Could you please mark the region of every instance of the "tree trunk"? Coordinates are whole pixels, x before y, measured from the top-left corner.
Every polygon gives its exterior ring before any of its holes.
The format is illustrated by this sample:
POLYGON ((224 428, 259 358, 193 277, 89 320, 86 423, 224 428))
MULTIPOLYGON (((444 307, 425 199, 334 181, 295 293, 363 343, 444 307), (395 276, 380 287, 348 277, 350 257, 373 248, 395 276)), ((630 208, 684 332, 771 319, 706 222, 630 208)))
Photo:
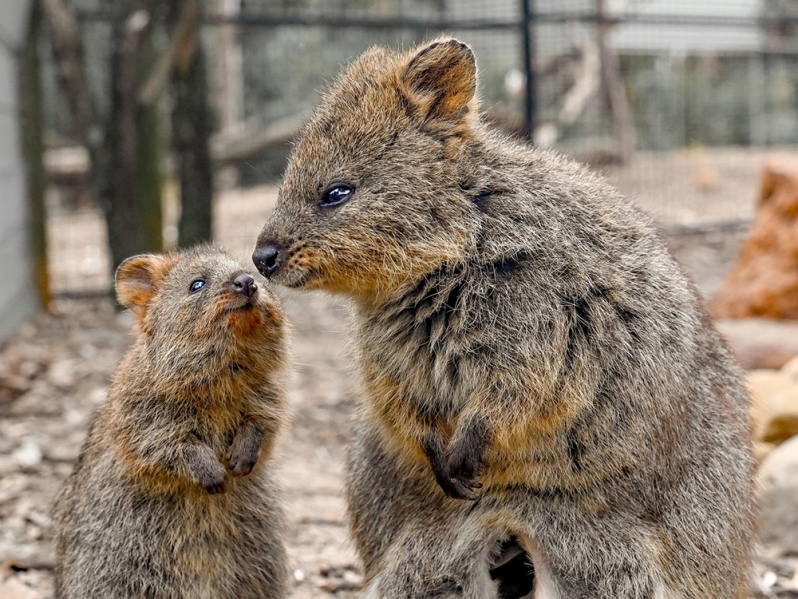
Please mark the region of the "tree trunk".
POLYGON ((26 177, 30 219, 29 232, 33 274, 42 306, 46 308, 50 300, 47 260, 46 218, 45 201, 46 175, 43 162, 43 119, 41 85, 39 75, 38 36, 41 28, 42 12, 38 1, 34 0, 31 11, 28 31, 19 66, 19 104, 21 113, 22 133, 22 149, 27 171, 26 177))
MULTIPOLYGON (((163 252, 163 188, 164 180, 163 171, 164 145, 165 141, 162 128, 161 103, 156 101, 148 105, 138 105, 136 124, 137 142, 136 167, 137 191, 139 202, 142 231, 145 252, 163 252)), ((140 67, 138 81, 143 79, 147 71, 157 58, 153 45, 153 34, 151 30, 143 41, 138 62, 140 67)))
POLYGON ((206 58, 197 32, 195 40, 195 47, 185 65, 178 64, 173 72, 174 106, 172 124, 173 148, 175 152, 180 184, 181 212, 178 235, 179 245, 185 247, 210 240, 212 235, 213 191, 213 174, 210 152, 211 116, 208 101, 208 83, 206 58))
POLYGON ((103 196, 113 268, 117 268, 126 257, 145 252, 156 252, 162 249, 161 202, 159 138, 157 123, 157 104, 142 108, 138 100, 138 90, 144 65, 151 56, 147 49, 149 33, 147 22, 141 19, 141 11, 131 10, 130 16, 120 23, 115 24, 112 38, 115 42, 111 68, 111 106, 106 133, 107 179, 103 196))

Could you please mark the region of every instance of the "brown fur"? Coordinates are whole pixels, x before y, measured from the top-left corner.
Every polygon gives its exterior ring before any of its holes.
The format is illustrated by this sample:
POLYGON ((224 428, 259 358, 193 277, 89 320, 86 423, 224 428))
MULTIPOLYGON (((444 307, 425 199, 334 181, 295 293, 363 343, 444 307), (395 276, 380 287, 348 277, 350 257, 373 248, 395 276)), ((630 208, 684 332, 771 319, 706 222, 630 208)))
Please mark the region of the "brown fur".
POLYGON ((753 529, 753 469, 746 408, 748 400, 737 364, 706 318, 696 294, 645 217, 594 174, 556 154, 526 147, 485 129, 474 98, 476 67, 471 50, 457 40, 439 40, 404 54, 376 47, 362 56, 338 79, 300 136, 287 169, 275 212, 261 233, 253 260, 272 280, 290 287, 343 293, 354 300, 354 332, 362 384, 360 422, 349 465, 348 492, 352 531, 366 569, 369 597, 494 596, 499 592, 487 569, 500 558, 491 552, 511 541, 522 546, 536 572, 539 598, 596 599, 656 598, 729 599, 747 597, 753 529), (356 190, 345 204, 325 207, 326 190, 341 182, 356 190))
POLYGON ((217 249, 203 247, 163 256, 147 255, 128 259, 117 269, 117 297, 137 315, 137 340, 116 371, 108 400, 98 413, 76 467, 56 500, 54 514, 57 530, 56 599, 107 599, 111 597, 166 599, 279 598, 287 595, 287 563, 282 536, 282 512, 278 493, 267 466, 274 439, 286 418, 283 387, 285 364, 284 315, 273 293, 262 287, 249 298, 234 290, 234 279, 245 272, 240 264, 217 249), (193 293, 188 290, 193 280, 203 278, 206 286, 193 293))

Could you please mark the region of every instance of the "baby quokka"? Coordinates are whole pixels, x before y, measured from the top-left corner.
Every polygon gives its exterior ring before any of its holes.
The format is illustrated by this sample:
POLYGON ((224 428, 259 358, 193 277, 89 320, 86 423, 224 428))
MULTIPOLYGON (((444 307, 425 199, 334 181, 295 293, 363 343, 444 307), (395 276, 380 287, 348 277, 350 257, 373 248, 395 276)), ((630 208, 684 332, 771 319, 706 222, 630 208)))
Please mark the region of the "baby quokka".
POLYGON ((211 599, 280 598, 287 595, 287 563, 283 541, 283 521, 280 497, 268 465, 271 449, 286 416, 283 382, 286 358, 284 314, 274 294, 254 280, 237 261, 217 249, 206 246, 171 254, 134 256, 120 265, 116 275, 117 298, 136 315, 137 340, 119 365, 108 398, 97 415, 76 466, 57 499, 54 511, 57 553, 55 598, 59 599, 149 598, 154 599, 211 599))

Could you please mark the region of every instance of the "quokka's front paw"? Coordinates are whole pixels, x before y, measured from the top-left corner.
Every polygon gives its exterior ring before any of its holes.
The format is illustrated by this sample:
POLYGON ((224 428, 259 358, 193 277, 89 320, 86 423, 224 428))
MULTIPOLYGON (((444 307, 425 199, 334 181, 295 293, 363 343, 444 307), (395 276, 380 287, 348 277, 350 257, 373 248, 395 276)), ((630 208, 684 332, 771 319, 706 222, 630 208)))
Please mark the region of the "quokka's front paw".
POLYGON ((227 471, 223 464, 218 462, 197 474, 197 483, 210 494, 220 494, 226 492, 227 484, 227 471))
POLYGON ((248 441, 246 437, 239 435, 234 440, 227 455, 227 458, 230 469, 235 476, 244 476, 250 474, 258 460, 260 453, 260 446, 248 441))
POLYGON ((436 479, 444 493, 450 498, 463 500, 476 501, 480 496, 473 490, 481 488, 481 483, 474 481, 465 481, 449 477, 441 477, 436 479))
MULTIPOLYGON (((488 430, 480 420, 474 420, 460 434, 456 434, 447 451, 447 467, 449 478, 453 481, 455 488, 464 488, 475 498, 477 497, 473 490, 482 488, 482 484, 477 480, 487 469, 488 463, 486 457, 488 446, 488 430)), ((469 499, 473 497, 462 497, 469 499)))

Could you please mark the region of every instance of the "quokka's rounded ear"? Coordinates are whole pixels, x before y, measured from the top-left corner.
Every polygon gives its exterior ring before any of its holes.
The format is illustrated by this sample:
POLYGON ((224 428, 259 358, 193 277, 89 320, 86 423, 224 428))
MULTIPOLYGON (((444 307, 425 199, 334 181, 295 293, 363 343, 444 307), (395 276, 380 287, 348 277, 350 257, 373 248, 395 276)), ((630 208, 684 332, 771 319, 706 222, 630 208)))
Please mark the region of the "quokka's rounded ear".
POLYGON ((420 49, 410 56, 402 74, 401 81, 405 95, 425 119, 434 118, 453 120, 459 119, 468 112, 468 103, 475 97, 477 78, 476 62, 473 52, 466 44, 455 39, 443 39, 434 41, 420 49))
POLYGON ((144 315, 148 304, 157 290, 169 266, 167 258, 163 256, 146 254, 130 257, 123 261, 117 269, 115 276, 115 285, 118 301, 140 317, 144 315))

